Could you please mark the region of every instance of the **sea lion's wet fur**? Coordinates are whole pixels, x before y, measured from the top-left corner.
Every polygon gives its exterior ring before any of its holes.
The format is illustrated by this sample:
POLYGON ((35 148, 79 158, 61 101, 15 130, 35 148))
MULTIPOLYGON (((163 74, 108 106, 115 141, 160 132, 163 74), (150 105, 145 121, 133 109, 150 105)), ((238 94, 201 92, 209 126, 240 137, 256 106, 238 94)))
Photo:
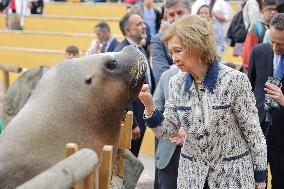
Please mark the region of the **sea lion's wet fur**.
POLYGON ((14 188, 55 164, 65 158, 65 145, 70 142, 77 143, 80 148, 87 147, 95 150, 100 158, 102 146, 108 144, 113 145, 116 151, 119 136, 120 126, 120 121, 124 112, 126 105, 138 95, 145 78, 145 71, 146 67, 145 62, 141 53, 133 47, 126 47, 123 51, 118 53, 100 54, 79 59, 68 60, 64 61, 49 69, 42 78, 26 104, 16 117, 9 124, 0 137, 0 189, 14 188))

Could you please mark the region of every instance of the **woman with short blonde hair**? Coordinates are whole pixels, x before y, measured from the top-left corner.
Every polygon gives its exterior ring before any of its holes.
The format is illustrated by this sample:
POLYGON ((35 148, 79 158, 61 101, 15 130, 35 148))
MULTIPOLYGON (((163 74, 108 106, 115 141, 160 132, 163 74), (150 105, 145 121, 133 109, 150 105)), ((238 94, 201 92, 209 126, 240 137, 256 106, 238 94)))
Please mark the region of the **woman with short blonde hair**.
POLYGON ((200 22, 200 18, 196 16, 190 16, 190 19, 179 19, 174 22, 168 30, 167 29, 165 33, 160 40, 168 46, 168 40, 172 38, 176 34, 182 41, 189 53, 193 55, 197 55, 201 57, 202 62, 206 64, 212 64, 217 58, 217 54, 215 46, 216 46, 216 40, 214 30, 211 23, 204 21, 200 22))
POLYGON ((256 189, 265 189, 265 184, 267 172, 267 151, 266 142, 260 126, 254 96, 251 90, 250 82, 245 74, 219 63, 216 52, 214 32, 211 24, 204 19, 195 16, 186 16, 175 21, 163 37, 163 41, 166 43, 174 63, 178 66, 181 71, 171 78, 169 84, 169 97, 166 102, 163 114, 155 108, 151 94, 147 85, 143 86, 139 97, 145 107, 144 117, 147 126, 151 128, 157 138, 162 139, 167 139, 176 144, 184 140, 180 155, 177 184, 179 189, 256 189), (181 127, 185 130, 186 135, 177 133, 181 127))

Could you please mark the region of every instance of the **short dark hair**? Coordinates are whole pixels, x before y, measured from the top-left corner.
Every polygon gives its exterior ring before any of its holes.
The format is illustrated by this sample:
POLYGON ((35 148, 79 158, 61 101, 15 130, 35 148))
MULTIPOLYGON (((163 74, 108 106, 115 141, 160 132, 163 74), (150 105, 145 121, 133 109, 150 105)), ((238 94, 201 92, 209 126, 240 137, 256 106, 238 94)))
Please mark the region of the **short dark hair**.
POLYGON ((272 19, 270 23, 270 27, 273 27, 278 30, 283 31, 284 29, 284 13, 277 13, 279 14, 275 14, 272 19))
POLYGON ((206 8, 205 7, 209 9, 210 14, 210 18, 212 13, 211 12, 210 6, 206 4, 205 4, 201 6, 200 6, 197 12, 197 15, 199 15, 202 8, 206 8))
POLYGON ((262 3, 262 9, 265 5, 266 6, 276 5, 276 0, 263 0, 262 3))
POLYGON ((99 28, 104 31, 110 32, 110 28, 108 24, 107 23, 102 21, 103 22, 98 23, 95 27, 95 28, 99 28))
POLYGON ((126 35, 124 31, 125 27, 129 24, 129 20, 130 16, 135 15, 132 13, 128 13, 126 14, 121 18, 119 22, 119 26, 121 31, 124 36, 126 35))
POLYGON ((67 47, 65 51, 67 53, 74 54, 75 55, 79 54, 79 48, 78 47, 74 45, 71 45, 67 47))
POLYGON ((166 8, 170 8, 174 6, 179 3, 183 4, 186 8, 191 9, 191 5, 192 6, 190 2, 187 0, 166 0, 164 6, 166 8))

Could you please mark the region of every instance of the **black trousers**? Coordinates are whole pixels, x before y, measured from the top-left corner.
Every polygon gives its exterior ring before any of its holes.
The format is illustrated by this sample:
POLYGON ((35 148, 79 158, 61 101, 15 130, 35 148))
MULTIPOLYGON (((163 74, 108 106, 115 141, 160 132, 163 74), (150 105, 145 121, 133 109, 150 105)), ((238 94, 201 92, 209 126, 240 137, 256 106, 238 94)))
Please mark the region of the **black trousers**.
POLYGON ((136 140, 132 140, 131 143, 131 148, 130 150, 133 154, 134 155, 137 157, 138 157, 140 150, 141 146, 144 136, 146 130, 146 126, 144 124, 143 126, 139 126, 140 130, 140 138, 136 140))
POLYGON ((282 150, 271 149, 273 148, 269 149, 268 150, 268 161, 270 165, 272 177, 272 189, 283 189, 284 187, 283 178, 284 180, 284 151, 282 150))
POLYGON ((181 146, 177 146, 171 159, 168 165, 163 169, 157 169, 156 167, 155 178, 155 184, 154 188, 157 189, 176 189, 177 187, 177 182, 178 170, 179 160, 180 156, 181 146))

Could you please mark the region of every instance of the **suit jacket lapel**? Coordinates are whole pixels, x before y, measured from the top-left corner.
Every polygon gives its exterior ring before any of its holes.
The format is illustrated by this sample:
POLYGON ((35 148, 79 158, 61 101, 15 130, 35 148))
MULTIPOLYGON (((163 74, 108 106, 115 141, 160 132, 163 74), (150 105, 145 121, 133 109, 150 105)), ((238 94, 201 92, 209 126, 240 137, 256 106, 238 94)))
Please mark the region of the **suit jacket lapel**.
POLYGON ((267 50, 269 50, 268 53, 268 60, 270 60, 266 63, 267 65, 268 75, 273 77, 273 67, 274 53, 272 48, 270 45, 270 49, 267 50), (270 63, 271 62, 273 63, 270 63))

